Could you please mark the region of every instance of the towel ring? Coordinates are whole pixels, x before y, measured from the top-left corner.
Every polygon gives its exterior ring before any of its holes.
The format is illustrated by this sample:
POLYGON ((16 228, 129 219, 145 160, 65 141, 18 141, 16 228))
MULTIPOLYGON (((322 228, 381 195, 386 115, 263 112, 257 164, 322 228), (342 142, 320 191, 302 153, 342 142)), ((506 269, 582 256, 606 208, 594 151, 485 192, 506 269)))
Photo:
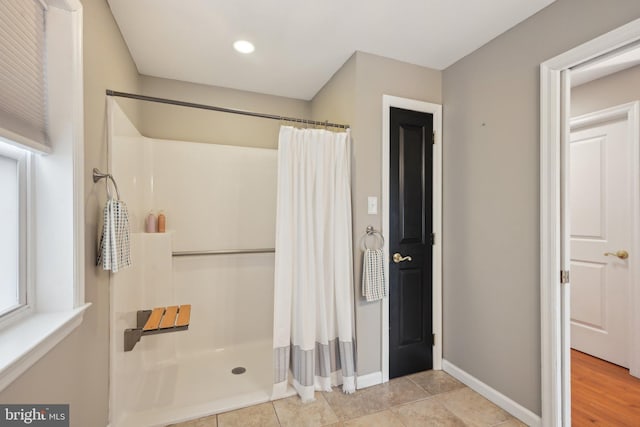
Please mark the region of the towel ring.
POLYGON ((100 172, 98 168, 93 168, 93 180, 96 184, 100 179, 105 179, 106 190, 108 198, 111 200, 112 196, 109 186, 109 180, 111 181, 116 192, 117 200, 120 200, 120 196, 118 188, 115 180, 112 175, 108 173, 104 173, 100 172))
POLYGON ((385 241, 383 235, 378 231, 373 228, 373 226, 367 226, 366 233, 362 236, 361 241, 361 246, 363 250, 372 249, 380 249, 384 247, 385 241), (367 244, 367 237, 372 237, 380 239, 380 246, 376 248, 376 247, 371 248, 367 244))

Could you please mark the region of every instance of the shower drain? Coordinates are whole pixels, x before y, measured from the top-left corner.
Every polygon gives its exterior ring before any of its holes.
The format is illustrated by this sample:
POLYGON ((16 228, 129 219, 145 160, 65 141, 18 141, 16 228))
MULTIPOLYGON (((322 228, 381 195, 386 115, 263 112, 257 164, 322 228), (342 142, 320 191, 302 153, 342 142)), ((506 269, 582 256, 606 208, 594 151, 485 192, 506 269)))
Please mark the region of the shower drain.
POLYGON ((246 372, 246 369, 243 367, 236 367, 231 370, 232 374, 237 375, 238 375, 242 374, 246 372))

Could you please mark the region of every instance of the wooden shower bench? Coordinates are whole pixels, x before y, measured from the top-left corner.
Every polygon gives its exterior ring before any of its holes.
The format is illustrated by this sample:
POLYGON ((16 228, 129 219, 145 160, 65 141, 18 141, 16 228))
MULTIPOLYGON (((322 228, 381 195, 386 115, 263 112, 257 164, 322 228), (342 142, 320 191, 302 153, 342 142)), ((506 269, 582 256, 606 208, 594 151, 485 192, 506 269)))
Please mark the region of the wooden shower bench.
POLYGON ((187 330, 190 322, 191 307, 190 303, 178 306, 157 307, 152 310, 141 310, 137 312, 137 328, 125 329, 124 334, 124 351, 131 351, 135 346, 142 336, 187 330))

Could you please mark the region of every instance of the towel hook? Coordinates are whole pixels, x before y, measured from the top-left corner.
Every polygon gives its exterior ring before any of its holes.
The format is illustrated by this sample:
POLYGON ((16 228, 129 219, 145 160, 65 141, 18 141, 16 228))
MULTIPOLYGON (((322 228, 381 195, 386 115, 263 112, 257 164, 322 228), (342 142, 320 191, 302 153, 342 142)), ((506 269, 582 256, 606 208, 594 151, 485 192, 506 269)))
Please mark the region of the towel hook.
POLYGON ((112 175, 107 173, 103 173, 97 168, 93 168, 93 182, 96 183, 102 179, 106 179, 105 184, 106 182, 106 189, 109 199, 111 199, 111 193, 109 188, 108 181, 111 180, 116 192, 117 200, 120 200, 120 196, 119 192, 118 187, 112 175))

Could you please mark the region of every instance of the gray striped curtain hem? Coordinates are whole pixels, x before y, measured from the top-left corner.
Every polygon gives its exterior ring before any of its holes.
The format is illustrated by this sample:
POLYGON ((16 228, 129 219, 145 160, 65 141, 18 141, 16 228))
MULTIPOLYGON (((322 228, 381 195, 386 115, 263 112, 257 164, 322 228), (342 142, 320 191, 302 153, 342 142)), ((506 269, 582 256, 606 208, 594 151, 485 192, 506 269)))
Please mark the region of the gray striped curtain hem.
POLYGON ((315 342, 315 350, 304 350, 296 345, 274 348, 274 384, 285 381, 290 365, 293 378, 303 386, 313 386, 315 376, 327 378, 334 372, 342 370, 342 377, 351 377, 355 375, 354 345, 352 341, 340 341, 336 338, 327 344, 315 342))

